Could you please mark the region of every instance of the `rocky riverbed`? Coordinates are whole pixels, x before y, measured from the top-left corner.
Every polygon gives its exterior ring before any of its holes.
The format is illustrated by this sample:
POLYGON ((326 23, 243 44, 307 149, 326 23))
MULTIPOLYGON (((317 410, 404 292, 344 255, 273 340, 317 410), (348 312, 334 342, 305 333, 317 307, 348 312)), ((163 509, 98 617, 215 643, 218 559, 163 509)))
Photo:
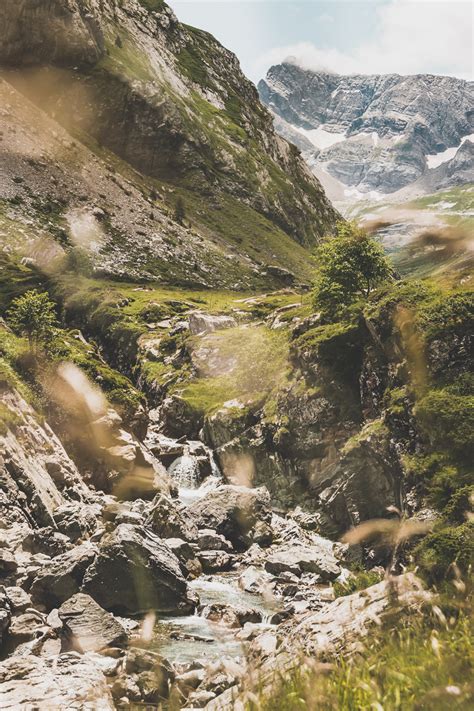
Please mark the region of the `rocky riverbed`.
MULTIPOLYGON (((0 556, 0 624, 3 660, 0 664, 0 708, 65 708, 98 709, 128 708, 135 703, 157 705, 171 703, 183 708, 237 708, 244 697, 250 669, 260 669, 263 680, 281 664, 287 665, 288 649, 296 662, 303 638, 306 649, 337 647, 345 624, 356 639, 389 607, 385 582, 342 600, 335 600, 333 582, 350 576, 346 563, 358 552, 315 533, 315 517, 297 510, 281 515, 273 510, 268 489, 228 484, 222 477, 211 450, 199 440, 173 439, 162 434, 159 411, 152 413, 146 441, 111 446, 116 460, 140 461, 147 483, 145 499, 138 495, 136 487, 124 489, 122 475, 108 494, 87 485, 48 426, 35 420, 32 412, 18 399, 20 426, 3 438, 2 521, 0 556)), ((425 597, 416 579, 407 576, 401 599, 406 606, 418 605, 425 597)), ((106 425, 117 433, 118 419, 109 412, 106 425)))

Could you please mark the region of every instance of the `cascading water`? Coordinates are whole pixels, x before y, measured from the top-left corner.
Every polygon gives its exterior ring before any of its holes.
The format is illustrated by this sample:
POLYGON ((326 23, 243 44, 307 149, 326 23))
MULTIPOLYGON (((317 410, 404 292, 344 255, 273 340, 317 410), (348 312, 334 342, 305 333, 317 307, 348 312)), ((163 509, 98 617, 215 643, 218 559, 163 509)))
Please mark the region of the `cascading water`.
POLYGON ((211 489, 215 488, 222 480, 222 476, 216 463, 214 457, 212 450, 207 447, 200 441, 190 441, 184 445, 183 454, 173 461, 168 470, 169 475, 178 486, 179 497, 183 504, 188 504, 203 496, 211 489), (203 477, 200 468, 200 462, 203 458, 207 458, 209 467, 211 473, 206 476, 203 482, 203 477), (196 451, 205 452, 205 454, 198 456, 192 452, 196 451))
POLYGON ((179 488, 183 487, 185 488, 194 489, 198 488, 199 482, 199 467, 196 457, 190 454, 190 448, 188 444, 184 448, 184 452, 182 456, 178 457, 170 466, 168 472, 171 478, 175 481, 179 488))
MULTIPOLYGON (((183 663, 190 663, 196 659, 211 661, 224 658, 242 659, 245 655, 244 645, 223 626, 204 617, 197 610, 193 616, 162 618, 157 626, 155 640, 161 654, 171 661, 183 663)), ((149 444, 154 448, 158 444, 168 456, 172 453, 178 454, 168 467, 168 474, 178 488, 178 497, 184 508, 203 496, 223 482, 222 475, 215 460, 213 451, 200 440, 174 440, 164 436, 151 427, 148 434, 149 444)), ((208 576, 201 576, 188 582, 189 587, 199 595, 201 605, 220 604, 236 607, 243 605, 258 610, 262 617, 262 622, 257 625, 264 628, 269 626, 270 620, 276 609, 275 604, 258 595, 247 593, 239 588, 237 572, 226 572, 208 576)), ((157 412, 156 423, 159 428, 159 417, 157 412)))

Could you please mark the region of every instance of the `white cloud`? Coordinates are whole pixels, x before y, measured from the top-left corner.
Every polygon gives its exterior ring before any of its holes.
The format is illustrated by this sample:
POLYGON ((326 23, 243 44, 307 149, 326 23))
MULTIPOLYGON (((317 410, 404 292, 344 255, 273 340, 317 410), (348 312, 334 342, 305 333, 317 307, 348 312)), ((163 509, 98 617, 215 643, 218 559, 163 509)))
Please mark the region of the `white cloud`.
POLYGON ((323 13, 318 17, 318 21, 321 23, 332 23, 335 21, 333 16, 328 13, 323 13))
POLYGON ((258 59, 257 69, 263 73, 273 64, 288 60, 306 69, 320 70, 324 69, 343 74, 352 73, 398 73, 402 74, 427 73, 452 75, 464 78, 472 78, 473 47, 472 24, 473 5, 468 0, 392 0, 387 4, 377 8, 378 20, 374 38, 347 52, 336 49, 321 49, 308 42, 273 49, 258 59))

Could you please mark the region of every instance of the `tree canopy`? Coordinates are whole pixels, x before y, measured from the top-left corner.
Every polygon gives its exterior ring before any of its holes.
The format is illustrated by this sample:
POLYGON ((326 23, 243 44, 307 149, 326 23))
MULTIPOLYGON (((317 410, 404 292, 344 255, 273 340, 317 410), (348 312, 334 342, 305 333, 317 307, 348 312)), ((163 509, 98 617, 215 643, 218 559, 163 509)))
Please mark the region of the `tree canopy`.
POLYGON ((339 222, 337 230, 337 235, 321 244, 316 250, 317 274, 313 295, 316 307, 327 317, 336 317, 358 299, 368 299, 373 289, 389 278, 392 272, 390 265, 381 246, 353 222, 339 222))
POLYGON ((57 326, 57 319, 55 311, 55 304, 50 299, 46 292, 39 292, 36 290, 31 290, 18 297, 13 301, 8 313, 9 320, 13 328, 19 333, 27 337, 31 350, 36 350, 39 343, 45 344, 53 338, 55 330, 57 326))

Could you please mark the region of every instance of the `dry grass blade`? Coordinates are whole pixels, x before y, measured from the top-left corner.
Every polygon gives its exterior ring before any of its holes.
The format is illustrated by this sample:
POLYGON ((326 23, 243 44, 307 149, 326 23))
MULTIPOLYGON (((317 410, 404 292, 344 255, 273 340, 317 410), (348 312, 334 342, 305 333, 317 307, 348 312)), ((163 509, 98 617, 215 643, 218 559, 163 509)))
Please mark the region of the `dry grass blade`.
POLYGON ((347 543, 351 545, 355 545, 368 540, 382 536, 391 540, 395 540, 397 536, 397 532, 399 527, 399 521, 386 519, 374 519, 362 523, 345 533, 341 539, 342 543, 347 543))

